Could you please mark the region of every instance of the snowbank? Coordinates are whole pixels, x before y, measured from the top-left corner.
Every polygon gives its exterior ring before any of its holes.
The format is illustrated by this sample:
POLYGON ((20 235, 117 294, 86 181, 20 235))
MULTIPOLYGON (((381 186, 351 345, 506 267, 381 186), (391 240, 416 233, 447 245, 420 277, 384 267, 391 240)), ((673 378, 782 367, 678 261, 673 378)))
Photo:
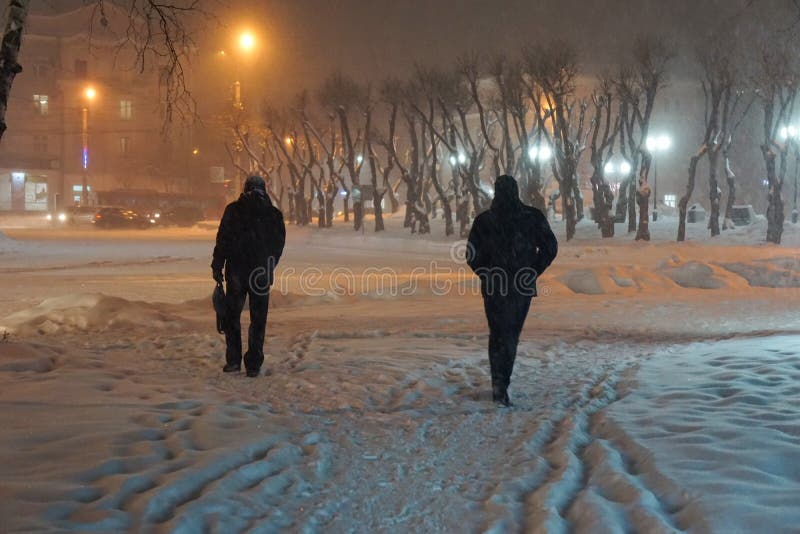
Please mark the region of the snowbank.
POLYGON ((165 310, 162 305, 133 301, 101 294, 71 294, 63 296, 46 299, 34 307, 13 313, 0 321, 0 329, 5 329, 18 334, 52 334, 60 332, 84 332, 101 331, 131 327, 144 327, 157 330, 170 329, 180 329, 186 321, 182 318, 165 310))
POLYGON ((650 451, 662 472, 691 493, 707 513, 706 517, 713 532, 795 532, 800 519, 797 497, 800 493, 800 415, 800 336, 774 336, 694 344, 655 356, 643 363, 636 377, 636 387, 627 397, 611 406, 608 415, 622 426, 629 435, 650 451))

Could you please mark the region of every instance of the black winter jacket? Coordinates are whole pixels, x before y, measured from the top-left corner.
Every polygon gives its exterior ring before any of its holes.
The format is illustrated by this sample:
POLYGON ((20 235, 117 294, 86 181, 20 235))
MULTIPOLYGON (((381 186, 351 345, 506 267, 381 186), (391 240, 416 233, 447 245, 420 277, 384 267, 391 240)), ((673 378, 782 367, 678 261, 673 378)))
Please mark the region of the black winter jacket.
POLYGON ((241 196, 226 207, 218 230, 211 267, 216 270, 223 268, 240 276, 250 276, 253 270, 259 268, 266 269, 269 285, 273 280, 273 272, 282 254, 285 243, 286 232, 282 212, 272 205, 270 198, 257 191, 253 191, 241 196))
POLYGON ((535 296, 536 292, 536 280, 549 266, 555 258, 558 250, 557 241, 545 217, 540 210, 523 204, 519 199, 516 181, 512 177, 504 176, 497 179, 494 199, 490 209, 482 213, 475 219, 468 239, 467 262, 481 279, 485 295, 489 284, 495 291, 502 287, 535 296))

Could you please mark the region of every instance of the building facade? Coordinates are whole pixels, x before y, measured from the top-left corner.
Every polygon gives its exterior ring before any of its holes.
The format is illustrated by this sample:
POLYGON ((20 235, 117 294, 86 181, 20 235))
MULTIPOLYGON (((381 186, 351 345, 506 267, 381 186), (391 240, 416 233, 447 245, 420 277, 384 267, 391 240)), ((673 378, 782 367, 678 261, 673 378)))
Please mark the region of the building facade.
POLYGON ((147 61, 144 69, 138 69, 135 52, 125 42, 124 36, 129 22, 127 14, 109 2, 99 22, 91 6, 56 15, 29 15, 20 53, 23 72, 17 76, 10 95, 7 118, 8 129, 0 143, 0 210, 41 211, 82 203, 93 203, 92 191, 124 187, 158 186, 170 172, 162 163, 168 161, 169 143, 161 136, 162 122, 158 67, 147 61))

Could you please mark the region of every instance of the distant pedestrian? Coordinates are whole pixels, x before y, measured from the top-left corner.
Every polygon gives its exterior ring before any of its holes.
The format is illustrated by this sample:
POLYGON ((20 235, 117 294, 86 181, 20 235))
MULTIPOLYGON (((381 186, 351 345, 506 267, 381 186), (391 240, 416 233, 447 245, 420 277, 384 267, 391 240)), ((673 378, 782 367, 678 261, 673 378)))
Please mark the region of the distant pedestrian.
POLYGON ((269 290, 273 282, 273 273, 282 254, 285 242, 285 227, 282 213, 274 207, 267 193, 264 180, 258 176, 251 176, 246 179, 243 192, 238 199, 226 207, 218 229, 211 267, 214 280, 219 284, 226 282, 225 310, 223 324, 226 341, 226 364, 222 370, 227 373, 240 371, 243 358, 247 377, 257 377, 264 360, 263 348, 269 301, 269 290), (250 322, 248 333, 248 349, 243 357, 240 318, 246 298, 249 298, 250 322))
POLYGON ((494 198, 490 209, 478 215, 473 224, 468 241, 467 262, 480 279, 483 299, 490 332, 488 349, 491 373, 493 400, 505 406, 511 406, 508 390, 520 336, 531 302, 531 298, 536 295, 536 280, 548 267, 557 255, 557 241, 542 211, 521 203, 516 179, 505 174, 496 179, 494 198))

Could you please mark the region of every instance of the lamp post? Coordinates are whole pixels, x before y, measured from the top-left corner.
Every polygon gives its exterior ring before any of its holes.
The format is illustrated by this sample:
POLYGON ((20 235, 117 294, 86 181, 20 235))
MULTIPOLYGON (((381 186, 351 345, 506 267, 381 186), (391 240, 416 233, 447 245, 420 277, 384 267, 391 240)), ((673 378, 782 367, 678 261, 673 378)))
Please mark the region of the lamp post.
POLYGON ((655 155, 659 152, 666 152, 671 146, 671 138, 663 134, 661 135, 648 137, 646 141, 646 147, 652 156, 654 168, 653 207, 653 213, 652 220, 656 222, 658 217, 657 192, 657 187, 658 169, 657 165, 658 159, 655 155))
POLYGON ((89 151, 89 134, 88 130, 89 110, 89 106, 96 96, 96 90, 90 86, 84 89, 83 95, 84 99, 81 116, 82 132, 82 176, 81 199, 81 205, 86 205, 88 200, 88 173, 89 151))
MULTIPOLYGON (((234 107, 239 110, 243 109, 243 105, 241 97, 240 68, 239 54, 236 54, 235 61, 234 101, 234 107)), ((240 52, 245 53, 249 53, 255 48, 256 42, 255 36, 249 32, 243 32, 239 35, 238 44, 240 52)))
MULTIPOLYGON (((233 100, 233 109, 235 113, 244 109, 241 93, 240 68, 240 58, 242 54, 247 54, 254 50, 256 43, 256 39, 253 33, 246 31, 242 31, 238 36, 237 42, 238 50, 234 51, 233 55, 234 67, 233 100)), ((235 155, 236 175, 238 178, 238 191, 242 189, 241 164, 241 149, 235 149, 235 155)), ((225 50, 220 50, 219 55, 223 57, 227 55, 225 50)))

